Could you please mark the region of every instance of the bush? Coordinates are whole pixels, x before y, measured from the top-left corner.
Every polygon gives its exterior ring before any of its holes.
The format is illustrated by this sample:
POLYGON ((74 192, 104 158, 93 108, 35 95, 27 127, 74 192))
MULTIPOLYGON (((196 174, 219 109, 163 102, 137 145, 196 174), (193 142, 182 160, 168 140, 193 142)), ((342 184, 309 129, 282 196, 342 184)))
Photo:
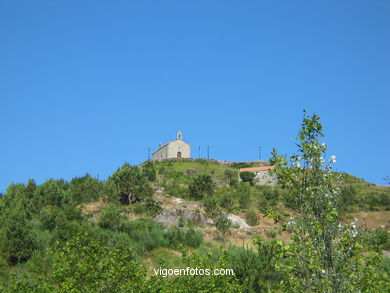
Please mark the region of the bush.
POLYGON ((165 236, 168 241, 169 245, 169 247, 176 249, 180 248, 181 245, 183 245, 195 248, 199 247, 203 242, 203 238, 201 233, 192 229, 190 229, 186 231, 183 230, 178 228, 174 228, 174 229, 168 231, 165 236))
POLYGON ((145 203, 146 212, 148 216, 155 217, 162 209, 162 208, 159 202, 156 202, 158 201, 148 199, 145 203))
POLYGON ((229 231, 229 227, 230 228, 232 224, 231 220, 228 219, 225 215, 221 215, 216 218, 214 224, 218 231, 224 234, 229 231))
POLYGON ((389 250, 390 248, 390 234, 387 230, 383 229, 375 229, 373 232, 373 236, 372 241, 374 245, 379 245, 385 250, 389 250))
POLYGON ((245 209, 249 206, 250 202, 250 189, 248 185, 246 184, 241 184, 238 186, 237 195, 238 201, 241 209, 245 209))
POLYGON ((150 182, 154 181, 156 180, 156 176, 157 172, 156 171, 155 164, 154 162, 150 160, 143 164, 142 168, 142 172, 150 182))
POLYGON ((213 194, 214 188, 214 184, 210 175, 206 174, 203 174, 196 176, 190 184, 189 187, 189 192, 190 196, 197 200, 199 200, 203 198, 203 197, 210 196, 213 194))
POLYGON ((271 203, 275 204, 279 197, 279 191, 277 189, 273 188, 267 188, 263 190, 263 194, 266 199, 270 201, 271 201, 271 203))
POLYGON ((347 207, 356 203, 356 192, 357 194, 355 187, 354 187, 350 185, 346 185, 348 186, 344 186, 341 188, 340 195, 341 199, 340 200, 340 207, 345 210, 347 207))
POLYGON ((136 242, 138 247, 144 251, 149 251, 158 247, 168 247, 168 242, 165 236, 164 237, 163 227, 161 224, 149 219, 142 219, 130 222, 126 222, 123 230, 129 234, 130 238, 136 242))
POLYGON ((145 212, 145 208, 144 205, 140 202, 138 202, 132 205, 134 206, 132 207, 134 212, 139 215, 144 213, 145 212))
POLYGON ((256 212, 252 209, 248 211, 246 215, 246 223, 251 226, 254 226, 258 224, 259 223, 259 219, 256 212))
POLYGON ((245 171, 240 173, 240 177, 243 182, 248 182, 252 185, 253 185, 253 181, 256 175, 252 172, 245 171))
POLYGON ((222 196, 219 201, 221 206, 229 211, 231 210, 234 204, 233 195, 228 193, 222 196))
POLYGON ((220 210, 218 206, 218 204, 217 200, 213 197, 207 197, 203 202, 206 214, 212 218, 219 214, 220 210))
POLYGON ((224 176, 226 183, 227 183, 231 186, 236 186, 238 182, 237 177, 237 173, 232 170, 228 169, 224 171, 224 176))
POLYGON ((121 223, 127 218, 121 214, 121 211, 118 206, 114 205, 115 204, 110 204, 101 211, 101 215, 98 223, 100 227, 113 230, 113 231, 117 231, 121 229, 121 223))

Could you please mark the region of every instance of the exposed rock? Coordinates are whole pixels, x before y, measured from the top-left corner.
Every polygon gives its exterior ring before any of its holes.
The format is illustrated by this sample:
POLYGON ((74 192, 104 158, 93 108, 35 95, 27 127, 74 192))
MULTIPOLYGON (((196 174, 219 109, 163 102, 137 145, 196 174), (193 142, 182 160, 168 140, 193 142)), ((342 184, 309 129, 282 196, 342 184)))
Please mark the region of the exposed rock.
POLYGON ((250 228, 250 227, 246 222, 245 220, 240 217, 236 215, 231 214, 227 214, 226 216, 232 223, 232 225, 236 225, 240 227, 241 228, 250 228))
POLYGON ((207 217, 202 213, 193 210, 181 209, 173 207, 169 209, 165 209, 157 215, 155 219, 159 222, 168 225, 178 225, 180 217, 185 223, 189 220, 193 222, 203 226, 207 225, 207 217))
POLYGON ((164 187, 157 187, 155 191, 156 194, 164 194, 165 192, 165 191, 164 187))

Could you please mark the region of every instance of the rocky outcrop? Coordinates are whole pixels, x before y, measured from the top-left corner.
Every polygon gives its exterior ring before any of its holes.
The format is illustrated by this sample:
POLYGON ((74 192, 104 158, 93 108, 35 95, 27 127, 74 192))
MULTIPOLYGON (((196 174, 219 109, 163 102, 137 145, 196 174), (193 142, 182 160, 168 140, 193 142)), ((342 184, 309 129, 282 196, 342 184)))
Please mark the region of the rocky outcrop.
POLYGON ((161 223, 163 223, 169 226, 175 225, 179 225, 179 220, 182 219, 185 223, 189 221, 191 221, 202 226, 204 226, 208 224, 207 218, 204 213, 198 212, 194 210, 183 209, 172 207, 173 208, 165 209, 156 216, 155 220, 161 223))
POLYGON ((239 226, 241 228, 250 228, 250 227, 246 222, 245 220, 240 217, 236 215, 231 214, 227 214, 226 217, 231 221, 233 226, 239 226))

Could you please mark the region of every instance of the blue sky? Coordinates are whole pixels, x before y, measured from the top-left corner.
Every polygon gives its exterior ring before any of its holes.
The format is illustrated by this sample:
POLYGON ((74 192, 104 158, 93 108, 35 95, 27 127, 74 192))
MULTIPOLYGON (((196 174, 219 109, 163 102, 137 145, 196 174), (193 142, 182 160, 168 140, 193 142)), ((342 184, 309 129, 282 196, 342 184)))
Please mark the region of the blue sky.
POLYGON ((279 148, 281 153, 291 154, 296 150, 295 141, 301 122, 303 109, 317 113, 321 118, 330 155, 335 154, 338 158, 336 169, 378 184, 386 184, 382 179, 390 174, 389 106, 390 102, 390 1, 385 1, 105 1, 0 1, 0 192, 4 192, 10 183, 25 182, 32 177, 39 183, 49 178, 70 178, 87 173, 104 179, 126 161, 137 164, 147 159, 148 147, 155 151, 159 143, 174 139, 177 130, 181 129, 185 140, 192 144, 193 157, 198 157, 198 146, 206 157, 206 146, 210 145, 211 158, 230 160, 257 160, 258 146, 262 146, 262 158, 268 159, 273 146, 279 148))

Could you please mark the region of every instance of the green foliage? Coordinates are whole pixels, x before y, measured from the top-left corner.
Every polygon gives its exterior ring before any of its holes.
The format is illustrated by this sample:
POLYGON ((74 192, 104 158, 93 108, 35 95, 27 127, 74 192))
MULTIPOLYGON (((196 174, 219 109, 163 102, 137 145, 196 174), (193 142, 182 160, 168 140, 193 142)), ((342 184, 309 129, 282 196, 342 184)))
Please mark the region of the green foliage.
POLYGON ((207 197, 203 200, 203 204, 205 209, 205 211, 208 216, 213 218, 220 214, 220 208, 219 208, 217 199, 213 196, 211 197, 207 197))
POLYGON ((103 183, 97 179, 92 177, 88 174, 84 175, 86 176, 80 177, 76 177, 72 179, 68 185, 71 197, 74 201, 78 203, 95 201, 99 199, 101 195, 102 187, 103 183))
POLYGON ((120 213, 122 212, 120 209, 117 205, 111 204, 102 209, 101 211, 101 215, 98 222, 99 226, 106 229, 110 229, 115 231, 119 231, 122 227, 123 221, 127 218, 120 213))
POLYGON ((287 167, 287 159, 277 155, 277 150, 274 149, 272 162, 279 179, 283 186, 289 188, 291 195, 302 218, 301 224, 297 224, 292 218, 289 223, 292 234, 291 241, 287 251, 288 261, 282 269, 288 278, 283 283, 283 289, 287 292, 350 292, 383 290, 385 285, 385 276, 379 272, 378 264, 381 258, 377 248, 372 250, 363 230, 357 228, 355 223, 346 226, 340 225, 337 208, 341 199, 340 194, 341 176, 330 171, 335 159, 334 155, 324 169, 326 145, 319 142, 319 138, 323 136, 322 131, 322 126, 317 115, 307 116, 306 111, 298 138, 299 154, 290 157, 291 167, 287 167))
POLYGON ((237 196, 240 208, 243 209, 247 209, 250 204, 250 187, 246 184, 244 184, 240 183, 237 187, 237 196))
POLYGON ((139 215, 145 213, 146 210, 144 205, 140 202, 136 202, 138 203, 133 204, 132 209, 134 212, 135 213, 139 215))
POLYGON ((146 211, 147 215, 152 217, 156 217, 155 216, 162 211, 162 207, 161 207, 160 203, 154 200, 148 199, 144 204, 146 211))
POLYGON ((234 275, 224 275, 224 276, 213 274, 215 269, 228 268, 227 263, 227 254, 216 258, 210 253, 206 259, 201 257, 196 252, 189 254, 185 251, 183 251, 183 261, 185 264, 184 270, 187 266, 189 268, 208 269, 210 273, 209 274, 197 275, 193 274, 183 275, 176 277, 166 278, 159 276, 152 277, 151 281, 153 289, 149 292, 155 292, 168 293, 172 292, 181 293, 195 293, 199 292, 210 293, 234 293, 242 292, 242 288, 237 279, 234 275), (213 262, 209 261, 213 258, 213 262))
POLYGON ((142 172, 150 182, 152 182, 156 180, 157 172, 155 167, 155 163, 154 162, 149 160, 150 161, 146 161, 142 166, 142 172))
POLYGON ((232 224, 231 220, 228 219, 227 216, 224 215, 220 215, 215 219, 214 224, 218 231, 222 233, 223 235, 227 232, 228 232, 232 224))
POLYGON ((140 219, 135 221, 125 223, 122 231, 128 233, 129 237, 136 242, 140 249, 145 252, 150 251, 158 247, 169 247, 168 241, 163 230, 163 226, 161 224, 149 219, 140 219))
POLYGON ((73 200, 70 192, 69 191, 68 184, 62 179, 58 180, 50 179, 45 182, 37 187, 34 192, 33 203, 35 207, 42 207, 48 205, 52 205, 60 208, 64 206, 69 204, 74 205, 75 201, 73 200))
POLYGON ((268 200, 272 205, 276 204, 277 201, 279 197, 279 193, 278 189, 267 186, 263 190, 263 194, 266 200, 268 200))
POLYGON ((109 249, 93 239, 88 235, 79 234, 71 240, 63 244, 58 243, 56 249, 50 249, 49 254, 53 260, 53 264, 49 272, 38 272, 32 279, 10 285, 11 289, 24 289, 23 292, 31 291, 44 292, 116 292, 124 290, 128 292, 137 292, 143 287, 144 281, 144 269, 131 258, 131 253, 125 250, 121 250, 109 249))
POLYGON ((189 186, 189 193, 191 197, 197 200, 200 200, 205 197, 210 196, 213 194, 214 188, 214 183, 211 176, 207 174, 202 174, 194 177, 192 181, 189 186))
POLYGON ((246 223, 251 226, 254 226, 258 224, 259 223, 259 219, 257 213, 253 210, 251 209, 247 212, 246 217, 246 223))
POLYGON ((378 245, 383 248, 382 249, 386 250, 390 250, 390 234, 387 230, 383 229, 375 229, 372 234, 372 238, 371 240, 373 245, 376 246, 378 245))
POLYGON ((245 289, 245 292, 271 292, 271 288, 275 290, 279 288, 279 283, 283 276, 278 270, 278 266, 282 261, 283 254, 285 249, 281 241, 277 240, 265 241, 259 236, 254 239, 254 243, 256 247, 256 251, 249 248, 233 248, 228 251, 229 255, 229 261, 230 267, 232 267, 238 279, 245 289))
POLYGON ((138 167, 129 165, 130 164, 126 163, 121 167, 108 179, 115 183, 121 197, 121 202, 125 204, 130 204, 134 202, 142 199, 146 199, 151 197, 153 193, 152 189, 149 184, 147 179, 138 167))
POLYGON ((190 247, 196 248, 200 246, 203 242, 203 238, 201 233, 193 229, 183 230, 178 228, 174 228, 174 229, 167 231, 166 235, 165 235, 168 241, 169 245, 169 247, 176 249, 180 248, 183 245, 190 247))
POLYGON ((252 172, 244 171, 245 172, 240 172, 240 177, 243 182, 250 182, 248 183, 253 184, 253 181, 256 175, 252 172))
POLYGON ((237 177, 238 176, 237 172, 234 171, 230 169, 226 169, 224 173, 225 182, 231 186, 236 186, 238 182, 237 177))
POLYGON ((32 227, 28 215, 22 206, 19 205, 11 210, 4 210, 0 217, 0 223, 2 223, 0 230, 0 253, 2 258, 6 259, 9 264, 13 264, 26 261, 30 258, 34 250, 37 246, 32 231, 32 227))

